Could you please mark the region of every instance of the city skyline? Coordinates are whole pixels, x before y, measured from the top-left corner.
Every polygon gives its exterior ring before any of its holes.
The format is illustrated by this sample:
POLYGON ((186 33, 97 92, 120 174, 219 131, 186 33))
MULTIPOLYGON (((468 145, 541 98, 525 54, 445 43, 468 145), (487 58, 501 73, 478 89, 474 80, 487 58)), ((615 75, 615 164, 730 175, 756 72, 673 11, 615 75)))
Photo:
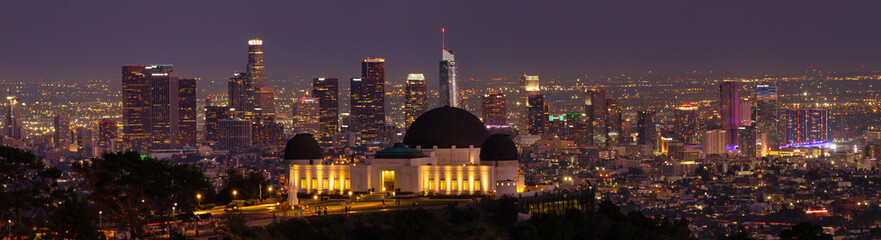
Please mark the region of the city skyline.
MULTIPOLYGON (((165 19, 140 18, 159 7, 126 2, 97 5, 63 3, 12 3, 0 13, 11 18, 41 10, 43 20, 0 27, 3 32, 14 32, 19 37, 0 40, 4 46, 21 46, 4 51, 7 58, 0 60, 2 78, 12 81, 59 81, 79 79, 114 79, 112 68, 130 62, 155 63, 173 63, 193 77, 219 82, 241 67, 235 56, 240 56, 241 39, 260 38, 272 43, 266 47, 274 53, 267 56, 270 80, 310 80, 316 76, 334 76, 342 79, 358 75, 358 69, 350 67, 351 63, 365 56, 385 57, 393 67, 387 74, 391 80, 403 80, 409 72, 436 72, 437 48, 443 44, 438 28, 447 27, 446 46, 460 53, 460 79, 516 76, 525 72, 534 72, 551 79, 576 78, 586 75, 656 71, 672 75, 691 71, 728 70, 736 75, 789 74, 812 70, 848 71, 880 69, 881 61, 874 57, 881 34, 863 29, 877 29, 881 23, 865 13, 879 3, 831 4, 822 1, 776 2, 743 2, 739 4, 674 2, 637 4, 584 2, 564 3, 531 11, 532 3, 519 2, 498 6, 487 3, 466 3, 453 1, 446 3, 399 3, 381 2, 374 4, 313 3, 283 4, 274 8, 258 3, 242 3, 210 6, 217 11, 201 11, 165 19), (145 27, 164 23, 172 27, 145 34, 96 32, 124 23, 145 27), (369 19, 386 27, 374 34, 365 34, 364 23, 357 19, 369 19), (56 25, 46 24, 73 15, 67 11, 93 16, 82 19, 78 18, 56 25), (316 22, 302 20, 324 13, 343 17, 316 22), (103 11, 119 6, 133 6, 134 12, 103 11), (226 17, 223 11, 244 9, 241 16, 226 17), (535 14, 537 21, 519 18, 518 14, 535 14), (738 10, 755 8, 748 17, 741 16, 738 10), (304 11, 300 14, 280 14, 286 10, 304 11), (375 10, 376 18, 358 9, 375 10), (620 15, 626 13, 635 17, 623 20, 620 15), (444 12, 456 13, 449 18, 442 18, 444 12), (57 34, 77 34, 72 39, 57 34)), ((197 2, 189 2, 169 11, 178 12, 201 5, 197 2)), ((437 77, 432 74, 426 78, 430 89, 437 88, 437 77)))

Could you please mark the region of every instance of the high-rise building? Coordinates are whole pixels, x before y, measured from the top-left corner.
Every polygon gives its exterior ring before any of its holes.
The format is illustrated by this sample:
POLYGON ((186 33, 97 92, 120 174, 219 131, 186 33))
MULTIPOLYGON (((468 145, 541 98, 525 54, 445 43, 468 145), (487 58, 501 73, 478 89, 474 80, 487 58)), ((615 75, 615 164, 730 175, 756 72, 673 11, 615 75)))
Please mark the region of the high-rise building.
POLYGON ((196 121, 197 115, 196 85, 197 80, 192 78, 184 78, 179 80, 179 127, 180 137, 179 146, 187 146, 192 147, 197 146, 198 139, 197 120, 196 121))
POLYGON ((236 72, 232 77, 228 79, 228 86, 229 108, 235 111, 235 116, 241 118, 245 117, 245 111, 250 112, 253 107, 252 102, 253 104, 253 94, 251 91, 251 84, 247 73, 236 72))
POLYGON ((318 98, 319 103, 320 121, 321 126, 318 137, 319 144, 326 146, 332 145, 333 137, 339 130, 339 84, 337 78, 315 78, 313 81, 312 97, 318 98))
POLYGON ((98 122, 98 142, 97 146, 98 150, 98 153, 111 152, 119 152, 118 135, 118 127, 117 122, 109 119, 103 119, 98 122))
POLYGON ((297 101, 292 104, 293 128, 293 134, 307 133, 313 135, 318 135, 321 127, 320 119, 321 115, 320 108, 320 100, 312 97, 303 96, 297 99, 297 101))
POLYGON ((248 41, 248 56, 247 73, 250 85, 251 98, 254 102, 250 105, 254 108, 249 110, 253 111, 254 116, 252 116, 253 120, 265 121, 269 122, 274 121, 275 111, 273 99, 274 99, 273 89, 267 85, 263 54, 263 41, 259 39, 252 39, 248 41))
POLYGON ((788 109, 783 112, 784 115, 785 131, 786 140, 788 144, 796 143, 820 141, 830 141, 829 134, 829 122, 830 110, 826 109, 788 109))
POLYGON ((97 144, 95 144, 95 129, 88 127, 76 127, 76 140, 78 148, 77 152, 78 152, 81 157, 90 158, 98 156, 97 144))
POLYGON ((404 108, 405 112, 405 118, 406 126, 409 126, 418 117, 427 110, 427 93, 425 79, 424 75, 421 73, 412 73, 408 75, 405 92, 405 104, 404 108))
POLYGON ((175 148, 179 146, 180 133, 179 129, 180 117, 179 78, 177 73, 173 71, 172 65, 167 64, 163 65, 155 65, 146 67, 150 70, 151 93, 152 97, 149 111, 152 118, 151 123, 152 131, 150 135, 152 141, 150 149, 164 149, 175 148))
POLYGON ((180 110, 179 105, 179 79, 177 73, 173 71, 172 65, 168 64, 146 66, 140 65, 129 65, 123 66, 123 112, 124 126, 123 137, 126 150, 145 151, 151 148, 171 148, 177 146, 179 137, 180 110))
POLYGON ((70 141, 72 137, 71 133, 70 122, 69 118, 66 116, 59 115, 54 118, 54 139, 55 147, 64 150, 70 149, 69 148, 71 141, 70 141))
POLYGON ((362 143, 377 143, 381 140, 385 126, 385 111, 384 70, 385 60, 382 58, 366 58, 362 60, 362 74, 361 78, 352 78, 350 87, 351 115, 351 126, 361 134, 361 139, 362 143))
POLYGON ((122 96, 123 118, 123 141, 125 150, 144 152, 150 148, 152 127, 151 123, 152 117, 150 112, 152 95, 151 86, 151 73, 152 67, 141 65, 126 65, 122 67, 122 96))
POLYGON ((252 124, 250 120, 234 118, 228 118, 226 119, 222 119, 218 121, 218 129, 219 133, 218 140, 218 149, 227 150, 232 150, 238 148, 246 148, 252 146, 252 124))
POLYGON ((6 128, 6 136, 15 139, 24 139, 24 132, 22 122, 21 107, 21 103, 17 97, 13 96, 7 96, 7 103, 6 120, 5 124, 6 128))
POLYGON ((527 119, 528 117, 527 133, 534 135, 541 135, 547 132, 547 125, 549 118, 549 114, 548 107, 545 103, 544 95, 540 94, 534 94, 529 96, 527 102, 528 112, 527 119))
POLYGON ((703 150, 706 155, 715 154, 724 154, 728 152, 726 148, 728 144, 727 139, 728 134, 725 130, 719 129, 711 130, 706 132, 703 141, 703 150))
POLYGON ((588 130, 590 133, 590 141, 592 145, 601 146, 606 144, 608 135, 607 130, 607 124, 609 121, 609 108, 606 106, 607 102, 605 97, 606 93, 605 88, 590 88, 592 89, 587 89, 585 99, 585 109, 588 130))
POLYGON ((703 123, 698 114, 697 107, 687 103, 682 105, 674 110, 674 139, 689 145, 698 145, 702 143, 702 138, 704 131, 703 123))
POLYGON ((749 125, 739 127, 738 132, 739 141, 738 148, 741 156, 746 157, 756 157, 758 152, 757 151, 757 141, 756 130, 755 126, 749 125))
POLYGON ((721 129, 725 130, 728 135, 728 139, 727 143, 732 144, 738 143, 737 131, 739 126, 741 126, 741 109, 739 106, 741 102, 739 95, 740 88, 739 83, 725 80, 720 86, 720 95, 721 129))
POLYGON ((643 110, 638 112, 637 117, 638 144, 649 145, 657 145, 657 136, 658 138, 657 129, 654 120, 655 111, 643 110))
POLYGON ((485 125, 507 125, 507 113, 506 104, 507 102, 504 93, 489 93, 485 94, 482 100, 482 119, 485 125))
POLYGON ((210 142, 217 142, 219 139, 219 130, 218 122, 223 119, 232 118, 233 116, 233 111, 230 110, 230 107, 224 106, 209 106, 211 105, 205 107, 205 141, 210 142))
POLYGON ((440 105, 442 106, 447 105, 455 107, 458 105, 457 78, 456 63, 452 51, 444 48, 442 51, 442 59, 440 62, 439 89, 440 105))
POLYGON ((614 99, 606 99, 606 103, 605 105, 607 109, 605 112, 607 114, 606 129, 606 141, 607 145, 622 143, 624 134, 623 131, 623 121, 622 110, 620 106, 618 105, 618 101, 614 99))
POLYGON ((529 123, 527 103, 529 95, 540 94, 539 76, 535 75, 528 75, 524 74, 520 76, 519 95, 519 102, 518 100, 517 105, 519 116, 519 128, 521 133, 527 133, 529 123))
POLYGON ((754 112, 755 114, 755 124, 758 136, 763 136, 768 142, 762 145, 765 148, 777 148, 781 141, 781 137, 779 131, 779 114, 777 98, 777 88, 775 83, 760 83, 756 85, 755 91, 756 95, 755 100, 756 100, 754 112))
POLYGON ((258 145, 284 145, 284 125, 273 121, 261 121, 259 122, 253 123, 252 130, 252 143, 258 145))

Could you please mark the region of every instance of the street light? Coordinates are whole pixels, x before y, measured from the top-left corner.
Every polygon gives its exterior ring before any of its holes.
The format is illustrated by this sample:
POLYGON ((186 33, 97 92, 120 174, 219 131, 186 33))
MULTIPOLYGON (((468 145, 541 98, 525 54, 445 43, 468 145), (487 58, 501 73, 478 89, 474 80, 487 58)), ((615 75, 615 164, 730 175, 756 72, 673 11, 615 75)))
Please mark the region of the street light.
POLYGON ((101 228, 103 224, 102 225, 103 220, 102 222, 103 211, 99 211, 99 229, 101 228))
POLYGON ((235 190, 233 190, 232 193, 234 197, 234 200, 237 200, 237 191, 235 190))
POLYGON ((197 194, 196 197, 199 205, 201 205, 201 199, 202 195, 201 194, 197 194))
POLYGON ((270 185, 268 188, 269 193, 269 197, 272 198, 272 188, 270 185))

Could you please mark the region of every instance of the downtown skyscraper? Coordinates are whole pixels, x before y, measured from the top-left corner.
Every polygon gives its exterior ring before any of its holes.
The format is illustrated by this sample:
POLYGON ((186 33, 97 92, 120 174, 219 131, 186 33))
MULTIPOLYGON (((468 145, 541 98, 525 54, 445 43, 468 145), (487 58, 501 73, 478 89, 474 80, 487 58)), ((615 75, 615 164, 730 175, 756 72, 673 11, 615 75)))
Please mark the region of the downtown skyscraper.
POLYGON ((71 142, 72 134, 71 136, 70 120, 67 116, 59 115, 54 117, 53 121, 54 129, 54 144, 56 148, 60 148, 64 150, 68 150, 71 142))
POLYGON ((103 119, 98 122, 98 142, 97 146, 98 150, 98 153, 102 153, 109 152, 113 153, 119 151, 118 136, 118 127, 117 122, 109 119, 103 119))
POLYGON ((534 94, 529 96, 527 101, 528 113, 527 117, 528 121, 527 129, 527 133, 533 135, 541 135, 546 133, 548 125, 549 118, 549 114, 548 107, 545 102, 545 97, 541 94, 534 94))
POLYGON ((351 127, 361 134, 361 140, 363 144, 370 144, 382 142, 385 125, 385 110, 384 71, 385 59, 381 58, 364 58, 362 61, 362 74, 361 78, 352 78, 350 86, 351 116, 351 127))
POLYGON ((440 107, 447 105, 454 107, 457 107, 459 103, 457 81, 457 67, 453 52, 445 47, 445 28, 442 28, 442 57, 439 63, 439 103, 440 107))
POLYGON ((6 126, 6 136, 10 138, 17 139, 24 139, 24 129, 22 123, 21 107, 21 103, 18 97, 12 96, 7 96, 7 106, 5 128, 6 126))
POLYGON ((507 125, 507 118, 506 99, 504 93, 488 93, 483 96, 482 103, 482 120, 485 125, 507 125))
POLYGON ((192 78, 179 79, 179 121, 180 137, 179 145, 184 146, 193 147, 197 146, 198 139, 197 132, 197 107, 196 92, 197 80, 192 78))
POLYGON ((654 119, 655 111, 646 110, 642 110, 637 113, 637 132, 638 144, 644 145, 648 145, 657 146, 658 135, 657 130, 654 119))
POLYGON ((739 128, 741 124, 741 108, 739 107, 741 102, 739 92, 740 86, 737 82, 725 80, 720 86, 720 114, 721 112, 720 125, 722 130, 725 130, 728 135, 727 140, 727 144, 736 144, 739 142, 737 134, 739 128))
POLYGON ((409 126, 418 117, 427 110, 427 93, 425 79, 424 75, 421 73, 412 73, 408 75, 405 90, 405 104, 404 108, 405 112, 405 126, 409 126))
POLYGON ((219 139, 219 131, 218 122, 223 119, 234 118, 233 113, 228 106, 216 106, 210 105, 209 100, 206 100, 205 115, 204 137, 205 141, 210 142, 217 142, 219 139))
POLYGON ((779 130, 779 124, 780 120, 778 103, 777 88, 775 83, 758 83, 755 88, 755 107, 754 111, 755 115, 755 123, 758 139, 764 139, 762 146, 764 151, 777 148, 782 140, 779 130))
POLYGON ((123 123, 123 150, 130 150, 144 152, 150 149, 157 149, 176 148, 181 146, 181 135, 191 134, 195 137, 195 80, 184 80, 184 85, 181 85, 181 80, 171 64, 160 64, 156 65, 128 65, 122 66, 123 123), (182 87, 184 91, 183 100, 188 101, 181 105, 182 87), (185 133, 181 133, 181 124, 187 127, 185 133), (181 115, 191 117, 191 119, 184 119, 181 115))
POLYGON ((539 94, 540 90, 539 83, 539 76, 535 75, 530 75, 524 74, 520 76, 519 95, 517 105, 519 116, 519 128, 521 134, 528 132, 529 118, 528 119, 529 114, 527 105, 528 103, 528 98, 530 95, 539 94))
POLYGON ((607 131, 609 112, 607 107, 606 94, 605 88, 591 88, 586 90, 585 103, 586 123, 589 139, 586 139, 586 143, 597 146, 602 146, 606 144, 608 136, 607 131))
POLYGON ((320 117, 320 100, 312 97, 304 96, 297 99, 292 105, 293 134, 305 133, 313 135, 319 135, 321 126, 320 117))
POLYGON ((317 141, 324 146, 330 146, 333 142, 333 136, 338 133, 340 128, 339 117, 339 83, 337 78, 314 78, 313 83, 312 96, 318 98, 320 117, 320 129, 317 141))

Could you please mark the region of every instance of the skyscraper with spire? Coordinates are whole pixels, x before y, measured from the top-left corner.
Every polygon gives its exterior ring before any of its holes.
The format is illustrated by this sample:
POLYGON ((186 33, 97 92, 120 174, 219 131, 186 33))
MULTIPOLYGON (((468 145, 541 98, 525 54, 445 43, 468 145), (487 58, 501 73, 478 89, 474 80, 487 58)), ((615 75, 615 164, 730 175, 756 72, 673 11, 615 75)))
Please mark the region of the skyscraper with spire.
MULTIPOLYGON (((439 102, 441 106, 447 105, 455 107, 458 105, 457 86, 457 68, 454 56, 451 50, 445 48, 445 38, 442 45, 442 59, 439 64, 440 68, 439 81, 439 92, 440 98, 439 102)), ((442 36, 446 29, 442 28, 442 36)))

